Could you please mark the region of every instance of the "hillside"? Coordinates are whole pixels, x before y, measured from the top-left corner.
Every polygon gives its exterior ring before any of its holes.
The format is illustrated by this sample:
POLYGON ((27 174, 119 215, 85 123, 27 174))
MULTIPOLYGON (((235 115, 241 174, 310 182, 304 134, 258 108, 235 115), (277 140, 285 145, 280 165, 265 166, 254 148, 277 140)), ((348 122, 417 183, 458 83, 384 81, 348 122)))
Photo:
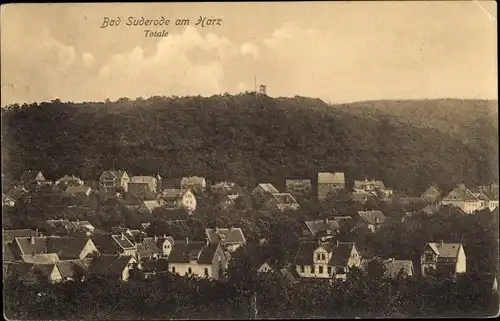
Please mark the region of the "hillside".
POLYGON ((20 107, 15 105, 2 110, 2 152, 3 174, 16 178, 25 168, 42 169, 48 178, 55 178, 66 173, 78 175, 85 179, 96 179, 103 170, 113 166, 125 169, 134 174, 153 174, 159 171, 165 178, 193 174, 203 175, 212 180, 233 180, 250 187, 258 181, 271 181, 281 186, 285 177, 314 177, 318 170, 345 170, 348 180, 370 177, 385 179, 387 185, 408 193, 418 193, 430 182, 436 182, 447 186, 462 181, 468 184, 485 184, 498 179, 497 117, 493 118, 486 110, 494 109, 489 101, 443 101, 371 102, 330 106, 320 100, 301 97, 275 99, 253 94, 239 94, 207 97, 155 97, 133 101, 122 99, 116 102, 75 104, 56 101, 20 107))

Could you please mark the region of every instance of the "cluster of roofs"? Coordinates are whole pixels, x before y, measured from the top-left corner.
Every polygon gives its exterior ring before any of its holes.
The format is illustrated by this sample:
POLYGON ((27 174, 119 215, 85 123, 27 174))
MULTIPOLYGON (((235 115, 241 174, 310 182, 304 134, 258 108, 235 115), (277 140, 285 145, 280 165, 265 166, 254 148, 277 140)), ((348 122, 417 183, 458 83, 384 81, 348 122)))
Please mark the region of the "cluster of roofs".
MULTIPOLYGON (((133 230, 116 226, 109 234, 95 230, 88 235, 74 236, 43 235, 37 231, 28 229, 12 230, 3 230, 4 273, 26 283, 45 282, 58 282, 82 280, 92 275, 126 281, 130 278, 147 278, 164 273, 170 273, 182 275, 195 275, 203 278, 222 279, 232 252, 247 243, 241 228, 222 228, 206 229, 206 241, 194 241, 187 238, 178 240, 166 235, 147 237, 144 230, 133 230)), ((186 223, 182 221, 174 221, 173 224, 186 223)))
MULTIPOLYGON (((54 182, 45 179, 41 171, 29 170, 22 174, 18 183, 13 185, 2 197, 2 206, 15 206, 16 197, 29 191, 33 186, 50 187, 67 195, 87 197, 92 193, 116 194, 120 198, 126 197, 125 208, 140 213, 151 214, 157 207, 169 210, 186 209, 190 214, 195 211, 200 197, 207 191, 216 195, 220 209, 226 210, 245 210, 251 208, 263 210, 292 211, 300 208, 297 197, 309 197, 313 194, 312 179, 287 179, 281 192, 272 183, 259 183, 250 192, 232 182, 220 182, 209 185, 204 177, 196 176, 184 177, 179 180, 164 180, 159 174, 148 176, 129 176, 125 170, 109 170, 102 173, 98 182, 85 182, 78 177, 65 175, 54 182)), ((461 184, 451 190, 443 191, 436 185, 432 184, 418 199, 428 202, 431 206, 425 211, 431 211, 441 205, 450 205, 455 206, 468 214, 487 208, 493 210, 499 206, 499 192, 498 185, 482 186, 470 189, 461 184)), ((382 180, 365 180, 355 180, 350 194, 353 200, 364 203, 373 198, 390 200, 394 191, 386 186, 382 180)), ((347 189, 344 172, 318 172, 317 177, 316 198, 322 202, 333 192, 347 189)))

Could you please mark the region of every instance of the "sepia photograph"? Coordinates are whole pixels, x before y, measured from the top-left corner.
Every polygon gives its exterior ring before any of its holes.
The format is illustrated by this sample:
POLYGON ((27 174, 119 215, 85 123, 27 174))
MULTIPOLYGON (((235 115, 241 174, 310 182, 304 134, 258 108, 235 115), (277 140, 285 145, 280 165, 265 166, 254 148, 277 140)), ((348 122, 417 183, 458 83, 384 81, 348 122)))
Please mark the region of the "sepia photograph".
POLYGON ((497 2, 491 1, 284 1, 278 2, 62 3, 3 4, 0 9, 3 308, 5 320, 192 320, 408 318, 490 318, 499 316, 499 168, 497 2))

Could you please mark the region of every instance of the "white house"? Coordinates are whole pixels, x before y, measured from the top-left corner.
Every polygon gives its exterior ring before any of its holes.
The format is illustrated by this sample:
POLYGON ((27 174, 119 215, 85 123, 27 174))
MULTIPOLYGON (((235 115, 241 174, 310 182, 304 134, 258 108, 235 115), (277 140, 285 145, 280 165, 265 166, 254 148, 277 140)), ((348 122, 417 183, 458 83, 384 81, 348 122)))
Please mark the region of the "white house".
POLYGON ((159 204, 163 207, 168 210, 172 210, 179 209, 183 208, 190 212, 195 212, 197 205, 197 201, 195 196, 193 192, 189 189, 185 190, 181 189, 165 189, 162 193, 159 199, 159 204))
POLYGON ((341 242, 327 241, 319 244, 315 242, 305 242, 301 244, 295 259, 296 271, 301 278, 341 279, 345 279, 349 269, 353 266, 360 266, 361 262, 361 256, 354 243, 350 242, 341 242))
POLYGON ((459 185, 449 192, 441 201, 441 205, 451 205, 460 208, 464 213, 471 214, 486 207, 485 202, 486 201, 482 201, 476 196, 467 188, 463 185, 459 185))

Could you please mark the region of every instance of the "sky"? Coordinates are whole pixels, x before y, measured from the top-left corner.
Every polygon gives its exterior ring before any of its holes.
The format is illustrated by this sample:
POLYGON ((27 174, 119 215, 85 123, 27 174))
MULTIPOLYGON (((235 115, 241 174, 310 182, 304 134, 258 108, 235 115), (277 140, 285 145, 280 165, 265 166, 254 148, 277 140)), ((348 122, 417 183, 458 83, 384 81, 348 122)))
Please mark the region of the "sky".
POLYGON ((254 82, 267 85, 268 96, 302 96, 317 97, 332 103, 385 99, 421 99, 428 98, 497 99, 497 69, 496 2, 483 1, 381 2, 346 1, 342 2, 309 2, 169 3, 23 4, 1 5, 1 105, 58 100, 74 102, 116 100, 122 97, 185 96, 236 93, 254 90, 254 82), (170 19, 169 26, 127 26, 128 17, 138 20, 170 19), (200 16, 221 20, 221 26, 194 25, 200 16), (120 26, 101 28, 104 17, 121 20, 120 26), (167 37, 145 37, 145 29, 169 32, 167 37), (190 25, 175 26, 175 19, 190 19, 190 25))

